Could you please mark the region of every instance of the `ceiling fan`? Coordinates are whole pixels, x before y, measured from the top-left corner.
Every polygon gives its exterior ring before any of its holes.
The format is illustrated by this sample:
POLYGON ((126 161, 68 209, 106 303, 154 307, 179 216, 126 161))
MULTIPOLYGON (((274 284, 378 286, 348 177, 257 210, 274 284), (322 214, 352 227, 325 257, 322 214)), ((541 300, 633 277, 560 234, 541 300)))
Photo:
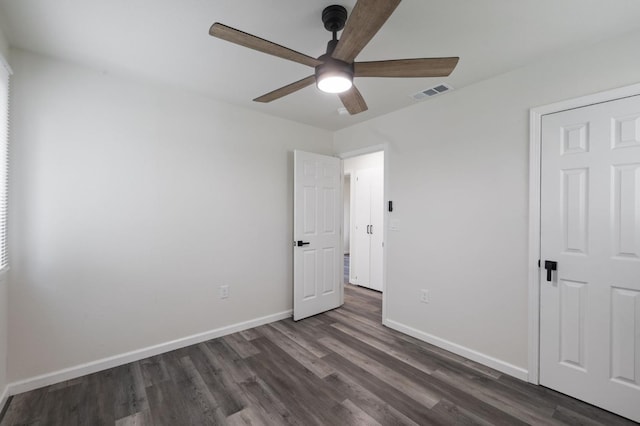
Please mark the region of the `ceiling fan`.
POLYGON ((321 14, 325 29, 333 33, 332 40, 328 42, 326 53, 317 59, 255 36, 216 22, 210 27, 209 34, 215 37, 265 53, 315 68, 315 73, 305 78, 258 97, 254 101, 267 103, 288 95, 315 83, 320 90, 330 93, 337 93, 346 109, 351 115, 366 111, 368 108, 361 94, 353 84, 353 77, 439 77, 448 76, 458 63, 459 57, 406 59, 365 62, 354 62, 355 58, 380 29, 402 0, 358 0, 348 20, 346 8, 336 5, 326 7, 321 14), (341 36, 337 40, 337 32, 344 29, 341 36))

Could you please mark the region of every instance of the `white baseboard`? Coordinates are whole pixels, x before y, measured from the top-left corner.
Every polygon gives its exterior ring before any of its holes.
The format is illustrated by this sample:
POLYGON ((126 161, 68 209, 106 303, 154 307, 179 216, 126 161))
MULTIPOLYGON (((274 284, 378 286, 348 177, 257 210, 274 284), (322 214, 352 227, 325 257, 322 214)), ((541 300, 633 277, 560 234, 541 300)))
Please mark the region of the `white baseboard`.
POLYGON ((388 327, 451 352, 464 357, 481 364, 522 380, 528 381, 528 371, 525 369, 463 346, 432 335, 395 321, 386 319, 382 323, 388 327))
POLYGON ((144 348, 79 365, 48 373, 12 383, 8 385, 3 396, 5 398, 10 395, 14 395, 79 377, 122 365, 195 344, 200 343, 230 334, 291 317, 292 311, 288 310, 282 312, 227 326, 144 348))
POLYGON ((0 413, 2 412, 9 396, 8 390, 9 392, 8 386, 5 386, 5 388, 0 395, 0 413))

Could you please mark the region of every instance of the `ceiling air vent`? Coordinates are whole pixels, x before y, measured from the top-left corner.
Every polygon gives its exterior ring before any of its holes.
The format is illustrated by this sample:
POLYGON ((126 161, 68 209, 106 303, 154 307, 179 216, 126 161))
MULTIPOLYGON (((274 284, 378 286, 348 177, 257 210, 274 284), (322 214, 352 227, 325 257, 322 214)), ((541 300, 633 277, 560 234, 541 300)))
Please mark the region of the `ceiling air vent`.
POLYGON ((442 83, 435 86, 425 89, 410 96, 416 100, 422 100, 426 98, 433 97, 449 91, 453 90, 454 88, 448 84, 442 83))

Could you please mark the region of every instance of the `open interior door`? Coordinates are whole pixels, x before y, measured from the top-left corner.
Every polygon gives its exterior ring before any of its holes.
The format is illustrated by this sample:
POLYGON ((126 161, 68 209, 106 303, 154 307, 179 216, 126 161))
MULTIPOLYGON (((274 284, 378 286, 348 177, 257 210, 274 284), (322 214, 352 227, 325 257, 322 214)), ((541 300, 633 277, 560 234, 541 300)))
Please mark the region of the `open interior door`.
POLYGON ((342 200, 342 166, 339 158, 294 150, 294 301, 293 317, 295 321, 339 307, 343 302, 343 290, 342 215, 343 211, 342 200))

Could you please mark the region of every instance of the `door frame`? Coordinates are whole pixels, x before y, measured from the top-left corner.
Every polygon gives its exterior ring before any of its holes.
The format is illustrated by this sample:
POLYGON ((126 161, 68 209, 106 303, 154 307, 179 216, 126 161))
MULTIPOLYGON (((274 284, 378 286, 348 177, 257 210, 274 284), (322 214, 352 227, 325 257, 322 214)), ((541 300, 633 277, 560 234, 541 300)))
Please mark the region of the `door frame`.
MULTIPOLYGON (((384 156, 383 169, 383 201, 383 213, 387 212, 386 205, 388 190, 388 181, 389 162, 388 158, 389 148, 389 143, 387 143, 370 146, 355 150, 336 154, 339 158, 343 160, 354 157, 382 151, 384 156)), ((388 232, 388 214, 383 214, 383 257, 382 290, 382 324, 386 324, 387 318, 386 302, 387 292, 387 253, 389 248, 387 236, 388 232)), ((344 174, 344 163, 342 173, 344 174)))
POLYGON ((541 225, 541 122, 542 116, 563 111, 633 96, 640 95, 640 84, 634 84, 555 103, 536 107, 530 109, 529 162, 529 219, 528 272, 528 382, 539 385, 540 313, 540 278, 541 270, 538 265, 541 249, 541 225))

